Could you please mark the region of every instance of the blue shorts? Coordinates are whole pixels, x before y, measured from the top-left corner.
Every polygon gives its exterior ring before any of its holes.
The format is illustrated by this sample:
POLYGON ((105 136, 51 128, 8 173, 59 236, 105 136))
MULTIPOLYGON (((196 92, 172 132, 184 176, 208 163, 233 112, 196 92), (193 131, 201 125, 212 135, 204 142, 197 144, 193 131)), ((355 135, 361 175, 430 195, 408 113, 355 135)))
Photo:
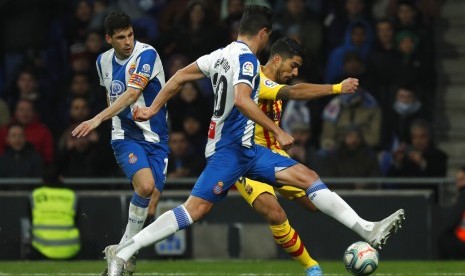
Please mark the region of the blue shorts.
POLYGON ((150 168, 154 177, 155 182, 155 186, 161 193, 163 190, 166 178, 166 171, 168 163, 168 157, 169 151, 167 145, 162 145, 155 143, 150 143, 145 141, 141 141, 118 139, 120 140, 113 140, 111 143, 117 163, 131 182, 133 177, 136 172, 144 168, 150 168))
POLYGON ((207 165, 195 184, 191 194, 201 198, 210 202, 217 202, 221 200, 226 196, 228 191, 242 175, 243 176, 272 185, 281 186, 276 182, 275 173, 280 170, 297 164, 298 162, 288 157, 275 153, 268 149, 255 144, 252 148, 236 147, 223 148, 218 151, 208 158, 207 165))

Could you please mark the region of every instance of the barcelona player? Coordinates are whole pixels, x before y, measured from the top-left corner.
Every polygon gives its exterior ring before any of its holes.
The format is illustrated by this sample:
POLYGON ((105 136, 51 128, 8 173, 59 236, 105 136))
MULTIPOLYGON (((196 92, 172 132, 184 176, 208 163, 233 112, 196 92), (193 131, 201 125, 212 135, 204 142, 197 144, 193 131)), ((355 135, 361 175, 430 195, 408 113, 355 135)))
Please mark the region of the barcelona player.
MULTIPOLYGON (((255 55, 266 46, 272 29, 273 17, 271 10, 265 6, 250 5, 245 8, 240 24, 238 39, 225 47, 203 56, 179 71, 166 83, 149 108, 134 108, 133 115, 136 120, 143 121, 155 116, 171 97, 178 93, 185 83, 208 76, 214 88, 214 109, 208 133, 208 140, 205 152, 207 159, 207 165, 195 184, 187 201, 183 204, 163 214, 131 239, 122 244, 109 246, 105 252, 109 275, 122 275, 125 262, 141 248, 162 240, 180 230, 188 227, 208 213, 215 203, 224 199, 232 186, 242 176, 274 185, 282 185, 287 184, 305 190, 306 195, 318 209, 331 216, 335 217, 351 228, 360 227, 371 234, 375 239, 384 240, 401 221, 400 213, 382 225, 361 219, 341 198, 335 196, 320 179, 316 173, 291 158, 273 152, 269 149, 254 143, 255 123, 258 123, 273 134, 281 148, 286 149, 292 146, 293 138, 278 126, 261 111, 257 104, 260 79, 259 69, 260 64, 255 55)), ((309 269, 307 275, 322 275, 320 267, 316 265, 309 269)))
MULTIPOLYGON (((285 84, 298 75, 299 68, 302 64, 303 49, 296 41, 290 38, 284 37, 275 42, 271 48, 269 59, 265 65, 260 68, 260 88, 258 96, 258 104, 261 110, 279 126, 282 112, 282 100, 294 99, 301 100, 310 100, 329 95, 341 93, 354 93, 358 86, 358 80, 351 77, 336 85, 324 85, 304 83, 291 86, 285 84)), ((269 224, 275 241, 308 271, 318 263, 309 255, 298 234, 290 224, 284 211, 278 202, 273 187, 248 178, 242 178, 235 185, 242 196, 254 209, 258 213, 262 215, 269 224)), ((286 152, 282 149, 272 133, 260 125, 256 125, 255 134, 255 143, 268 148, 284 156, 288 156, 286 152)), ((316 211, 316 207, 311 202, 303 190, 290 186, 284 186, 276 189, 283 197, 297 202, 309 210, 316 211)), ((361 236, 367 239, 367 231, 358 231, 361 236)))
MULTIPOLYGON (((169 153, 168 141, 167 109, 164 105, 157 115, 144 122, 135 122, 132 118, 131 107, 136 104, 140 106, 150 105, 165 83, 165 76, 160 58, 156 50, 152 46, 134 40, 134 34, 129 16, 121 12, 112 12, 105 19, 106 40, 113 48, 98 56, 96 63, 100 84, 106 88, 109 106, 93 118, 80 124, 71 132, 75 136, 80 137, 85 136, 100 125, 102 121, 112 118, 112 133, 111 143, 117 162, 135 189, 129 207, 129 217, 125 232, 120 242, 123 243, 141 230, 147 217, 149 202, 151 198, 155 207, 163 190, 169 153)), ((131 275, 135 269, 135 256, 125 262, 125 270, 131 275)))

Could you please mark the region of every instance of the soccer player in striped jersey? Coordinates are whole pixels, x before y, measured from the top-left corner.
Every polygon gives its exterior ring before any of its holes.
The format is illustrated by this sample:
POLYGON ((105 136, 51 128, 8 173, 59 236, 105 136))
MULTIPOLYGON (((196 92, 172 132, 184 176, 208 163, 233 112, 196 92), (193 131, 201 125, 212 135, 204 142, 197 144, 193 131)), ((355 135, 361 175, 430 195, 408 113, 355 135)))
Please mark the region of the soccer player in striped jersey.
MULTIPOLYGON (((112 246, 106 252, 109 275, 122 275, 124 263, 141 248, 165 239, 177 231, 186 228, 209 212, 215 203, 225 198, 228 191, 241 176, 278 186, 287 184, 302 189, 318 209, 342 222, 350 228, 359 228, 372 233, 375 238, 383 239, 401 222, 400 214, 381 227, 375 227, 375 223, 363 220, 339 197, 329 190, 316 173, 291 158, 273 152, 269 149, 254 143, 255 123, 259 124, 273 134, 281 148, 286 149, 292 146, 293 138, 285 132, 263 113, 257 105, 260 79, 259 68, 260 64, 255 55, 267 45, 273 23, 271 9, 261 6, 250 5, 246 7, 240 23, 238 40, 223 48, 201 57, 195 62, 180 70, 168 81, 149 108, 135 108, 132 115, 141 122, 156 115, 169 99, 179 92, 185 83, 202 78, 206 76, 210 78, 214 89, 214 110, 208 134, 208 140, 206 148, 207 165, 195 184, 190 196, 185 203, 163 214, 131 239, 122 244, 112 246)), ((307 271, 307 275, 322 275, 320 267, 316 265, 307 271)))
MULTIPOLYGON (((123 243, 141 230, 147 217, 149 202, 152 196, 152 204, 156 206, 164 187, 169 150, 168 143, 167 108, 163 106, 158 114, 149 120, 142 122, 135 122, 132 118, 131 108, 136 104, 140 106, 150 105, 165 83, 165 76, 160 58, 156 50, 151 46, 135 40, 129 16, 121 12, 112 12, 105 19, 106 40, 113 48, 98 56, 96 65, 101 85, 105 87, 107 92, 108 107, 91 119, 82 123, 72 131, 73 135, 79 137, 85 136, 100 125, 102 121, 112 118, 112 133, 111 144, 118 163, 133 186, 134 192, 129 207, 129 217, 125 232, 120 242, 123 243)), ((135 269, 135 256, 125 263, 125 270, 131 275, 135 269)))

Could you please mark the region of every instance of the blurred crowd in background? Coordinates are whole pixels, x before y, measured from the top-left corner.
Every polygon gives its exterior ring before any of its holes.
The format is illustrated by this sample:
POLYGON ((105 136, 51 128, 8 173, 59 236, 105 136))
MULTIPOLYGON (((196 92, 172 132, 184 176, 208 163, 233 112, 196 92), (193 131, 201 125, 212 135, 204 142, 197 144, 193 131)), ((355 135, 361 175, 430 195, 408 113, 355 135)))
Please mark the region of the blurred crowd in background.
MULTIPOLYGON (((106 92, 99 84, 95 64, 96 57, 110 47, 105 41, 103 20, 111 10, 122 10, 131 16, 136 40, 154 45, 161 58, 167 80, 179 69, 208 53, 235 40, 244 5, 254 2, 270 6, 277 15, 270 43, 283 36, 289 36, 300 42, 306 50, 299 76, 291 82, 338 83, 347 77, 360 78, 360 88, 358 93, 323 98, 315 101, 288 101, 282 115, 283 128, 295 136, 296 144, 289 152, 292 157, 314 169, 323 177, 374 177, 381 176, 422 177, 447 176, 447 155, 435 146, 431 125, 435 111, 434 26, 441 0, 377 0, 277 0, 273 1, 211 0, 96 0, 67 1, 15 0, 0 2, 1 37, 0 54, 0 177, 39 177, 44 165, 55 164, 64 177, 116 177, 123 176, 112 155, 110 144, 111 122, 106 122, 86 137, 78 139, 71 136, 71 130, 79 123, 92 117, 106 106, 106 92)), ((202 171, 205 161, 203 153, 213 100, 210 82, 206 80, 186 84, 180 93, 168 103, 171 133, 169 143, 171 149, 167 178, 196 177, 202 171)), ((265 64, 269 53, 265 50, 259 58, 265 64)))

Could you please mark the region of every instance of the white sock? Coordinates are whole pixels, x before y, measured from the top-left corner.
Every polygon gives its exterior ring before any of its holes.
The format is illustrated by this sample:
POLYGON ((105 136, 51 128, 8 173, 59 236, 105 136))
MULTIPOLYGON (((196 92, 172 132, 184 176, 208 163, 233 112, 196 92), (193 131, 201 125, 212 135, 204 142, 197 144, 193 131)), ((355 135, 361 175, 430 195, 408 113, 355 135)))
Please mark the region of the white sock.
POLYGON ((189 226, 193 223, 192 219, 184 207, 181 205, 172 210, 166 212, 160 216, 153 222, 133 237, 133 238, 118 246, 117 251, 117 257, 118 257, 126 261, 141 248, 163 240, 176 232, 189 226))
POLYGON ((363 238, 365 238, 373 227, 373 223, 360 218, 356 212, 337 194, 329 190, 325 184, 320 180, 318 180, 307 189, 306 194, 316 207, 324 213, 332 217, 344 225, 358 234, 363 238))
POLYGON ((147 218, 148 208, 149 207, 139 207, 135 205, 131 202, 129 206, 129 212, 128 221, 124 235, 123 235, 119 244, 123 244, 126 241, 130 239, 136 234, 140 231, 141 231, 144 225, 145 219, 147 218))

